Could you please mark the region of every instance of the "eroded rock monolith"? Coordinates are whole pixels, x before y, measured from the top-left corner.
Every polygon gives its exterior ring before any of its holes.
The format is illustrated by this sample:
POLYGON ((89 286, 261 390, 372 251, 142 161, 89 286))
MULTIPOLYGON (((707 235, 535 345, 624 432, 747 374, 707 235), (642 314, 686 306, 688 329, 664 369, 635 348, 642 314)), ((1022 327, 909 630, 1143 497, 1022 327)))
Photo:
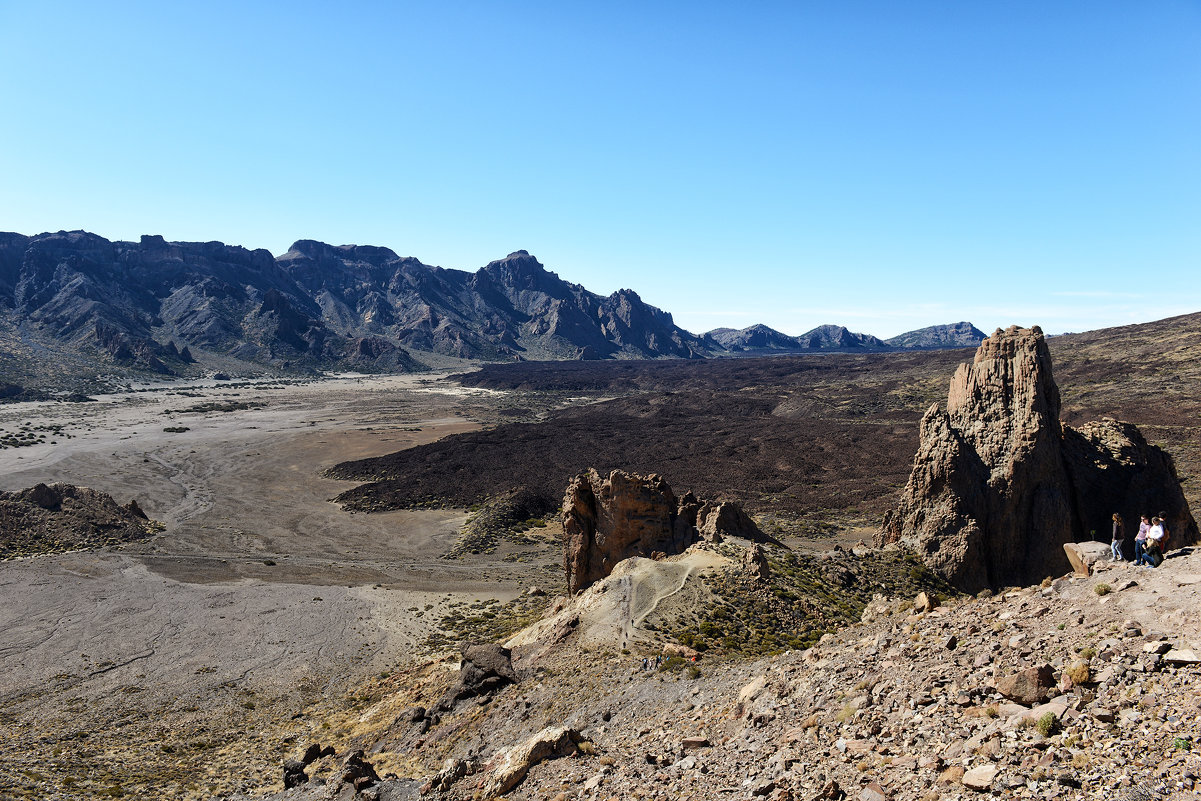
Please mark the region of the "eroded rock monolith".
POLYGON ((736 503, 703 501, 688 493, 678 499, 661 475, 644 476, 616 470, 604 478, 594 469, 571 479, 561 508, 565 540, 565 567, 569 592, 574 593, 609 575, 618 562, 631 557, 679 553, 698 540, 719 541, 726 536, 757 538, 762 536, 755 524, 736 503))
POLYGON ((921 418, 919 450, 898 508, 886 515, 876 545, 898 543, 918 553, 926 564, 956 586, 967 591, 1034 582, 1070 569, 1063 545, 1096 537, 1108 541, 1110 516, 1117 511, 1136 527, 1139 514, 1166 511, 1176 546, 1197 541, 1197 527, 1182 493, 1170 456, 1147 442, 1133 425, 1108 420, 1072 429, 1060 424, 1060 394, 1053 377, 1050 355, 1041 329, 1012 327, 997 331, 980 345, 971 364, 960 365, 951 382, 945 412, 935 404, 921 418))

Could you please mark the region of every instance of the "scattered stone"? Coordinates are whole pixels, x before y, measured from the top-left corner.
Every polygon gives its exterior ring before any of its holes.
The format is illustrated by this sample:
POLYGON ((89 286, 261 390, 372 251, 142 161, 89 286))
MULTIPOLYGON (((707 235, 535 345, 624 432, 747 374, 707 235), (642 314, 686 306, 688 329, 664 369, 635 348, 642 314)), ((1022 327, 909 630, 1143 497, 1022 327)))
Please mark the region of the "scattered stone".
POLYGON ((1163 654, 1163 661, 1176 664, 1197 664, 1201 661, 1194 650, 1190 649, 1172 649, 1163 654))
POLYGON ((880 784, 876 782, 872 782, 862 789, 859 795, 859 801, 888 801, 884 791, 880 784))

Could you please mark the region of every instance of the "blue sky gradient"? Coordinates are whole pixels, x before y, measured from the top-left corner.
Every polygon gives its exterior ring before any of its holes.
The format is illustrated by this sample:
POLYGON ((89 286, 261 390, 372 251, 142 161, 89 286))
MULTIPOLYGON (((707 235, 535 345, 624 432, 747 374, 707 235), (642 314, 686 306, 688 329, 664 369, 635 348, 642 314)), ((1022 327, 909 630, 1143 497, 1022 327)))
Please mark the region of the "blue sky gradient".
POLYGON ((981 328, 1036 323, 1052 334, 1150 320, 1201 309, 1201 1, 1063 2, 513 3, 140 3, 0 2, 0 229, 26 233, 81 228, 118 240, 155 232, 173 240, 218 240, 282 253, 294 239, 384 245, 432 264, 470 270, 524 247, 563 277, 603 294, 630 286, 692 331, 762 322, 793 335, 826 322, 885 337, 926 325, 969 319, 981 328))

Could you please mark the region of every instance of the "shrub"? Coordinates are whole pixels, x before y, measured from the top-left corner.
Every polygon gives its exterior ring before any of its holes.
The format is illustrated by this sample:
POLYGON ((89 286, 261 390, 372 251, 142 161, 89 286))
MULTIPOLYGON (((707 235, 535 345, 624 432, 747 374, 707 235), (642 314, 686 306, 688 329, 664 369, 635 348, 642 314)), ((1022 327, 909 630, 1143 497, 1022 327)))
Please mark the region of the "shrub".
POLYGON ((1054 712, 1047 712, 1040 717, 1035 724, 1035 727, 1043 737, 1049 737, 1060 730, 1060 723, 1054 712))
POLYGON ((1064 669, 1064 673, 1074 684, 1079 685, 1083 684, 1089 681, 1091 676, 1087 661, 1082 660, 1076 662, 1064 669))
POLYGON ((1103 596, 1108 594, 1112 591, 1112 587, 1106 583, 1100 583, 1094 586, 1094 592, 1099 596, 1103 596))

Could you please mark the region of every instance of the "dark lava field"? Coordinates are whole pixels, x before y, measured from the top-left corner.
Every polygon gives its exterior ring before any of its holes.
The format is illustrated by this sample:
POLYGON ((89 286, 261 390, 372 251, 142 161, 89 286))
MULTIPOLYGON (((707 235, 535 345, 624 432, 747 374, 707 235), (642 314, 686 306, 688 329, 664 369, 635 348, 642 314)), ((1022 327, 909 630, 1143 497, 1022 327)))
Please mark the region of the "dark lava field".
MULTIPOLYGON (((590 467, 663 474, 676 491, 741 500, 751 512, 772 513, 785 520, 875 526, 903 488, 917 444, 919 417, 932 402, 943 402, 955 366, 972 358, 973 349, 908 353, 797 355, 741 359, 649 361, 594 361, 489 365, 458 378, 464 386, 563 396, 574 403, 535 420, 507 423, 376 458, 338 464, 330 476, 369 482, 342 494, 338 500, 355 510, 375 510, 437 504, 468 506, 500 492, 524 486, 544 496, 548 511, 556 507, 569 478, 590 467)), ((1063 396, 1064 420, 1073 423, 1110 416, 1140 424, 1148 438, 1173 455, 1192 506, 1199 502, 1194 474, 1201 463, 1198 427, 1201 370, 1190 356, 1201 344, 1201 313, 1152 323, 1050 338, 1055 374, 1063 396)))

